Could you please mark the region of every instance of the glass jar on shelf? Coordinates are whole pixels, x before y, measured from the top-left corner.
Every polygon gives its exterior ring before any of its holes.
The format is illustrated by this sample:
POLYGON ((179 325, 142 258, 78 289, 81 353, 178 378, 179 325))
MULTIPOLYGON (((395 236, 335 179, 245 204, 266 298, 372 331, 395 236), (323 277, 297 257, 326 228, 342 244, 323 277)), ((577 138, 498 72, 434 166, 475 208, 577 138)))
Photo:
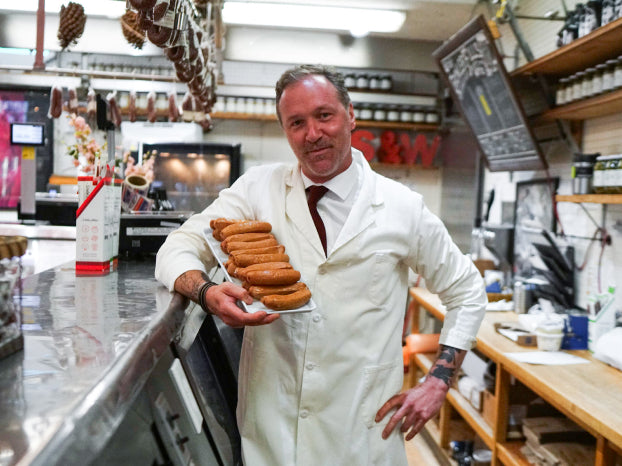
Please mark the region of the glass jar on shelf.
POLYGON ((166 112, 168 109, 168 98, 166 93, 158 93, 156 97, 156 110, 159 112, 166 112))
POLYGON ((344 78, 344 82, 345 86, 349 89, 352 89, 356 87, 356 78, 355 74, 351 73, 347 73, 344 78))
POLYGON ((571 103, 574 99, 574 82, 576 78, 576 74, 574 74, 566 78, 567 82, 565 90, 564 103, 567 104, 571 103))
POLYGON ((387 116, 385 108, 381 105, 375 105, 373 109, 373 120, 376 121, 385 121, 387 116))
POLYGON ((603 92, 608 92, 613 90, 614 84, 614 79, 615 67, 617 63, 617 60, 611 59, 605 62, 605 69, 603 73, 603 81, 602 88, 603 92))
POLYGON ((582 85, 585 74, 583 71, 582 71, 575 73, 575 78, 573 82, 572 99, 573 101, 577 101, 581 99, 582 97, 582 85))
POLYGON ((438 113, 434 110, 430 109, 430 110, 426 112, 425 119, 425 123, 432 124, 437 124, 439 120, 438 117, 438 113))
POLYGON ((361 104, 360 113, 360 119, 362 120, 369 121, 373 119, 373 112, 372 108, 370 104, 361 104))
POLYGON ((381 74, 380 88, 385 91, 389 91, 392 90, 393 85, 393 81, 391 75, 387 74, 383 74, 382 76, 381 74))
POLYGON ((369 78, 367 74, 358 74, 356 78, 356 88, 360 90, 368 90, 369 88, 369 78))
POLYGON ((369 89, 373 90, 377 90, 380 89, 380 79, 379 75, 371 75, 369 78, 369 89))
POLYGON ((607 171, 609 183, 609 192, 612 194, 618 194, 622 193, 622 154, 612 155, 612 159, 609 163, 607 171))
POLYGON ((387 116, 387 120, 391 122, 395 122, 399 121, 399 113, 398 106, 396 105, 392 105, 388 107, 387 116))
POLYGON ((566 89, 568 82, 568 78, 561 78, 558 82, 558 83, 555 96, 555 104, 558 106, 564 105, 566 96, 566 89))
POLYGON ((361 105, 358 103, 353 103, 353 112, 356 120, 360 119, 361 109, 361 105))
POLYGON ((415 107, 413 113, 413 122, 416 123, 424 123, 425 121, 425 113, 422 107, 415 107))
POLYGON ((621 55, 617 57, 614 73, 614 83, 613 85, 614 89, 618 89, 622 88, 622 55, 621 55))
POLYGON ((603 81, 603 77, 604 71, 606 67, 604 64, 599 64, 595 67, 596 69, 592 82, 592 91, 591 96, 595 96, 602 93, 603 81))
POLYGON ((584 70, 584 77, 582 83, 582 87, 581 92, 582 98, 587 98, 591 96, 592 92, 592 82, 594 74, 596 70, 593 66, 584 70))
POLYGON ((136 104, 136 106, 137 110, 142 111, 146 111, 147 109, 147 93, 143 92, 139 93, 137 93, 136 104))
POLYGON ((400 121, 405 123, 412 122, 413 120, 413 111, 411 107, 409 106, 402 106, 400 110, 400 121))
POLYGON ((601 156, 596 157, 596 162, 594 166, 593 173, 593 191, 598 194, 604 194, 606 189, 605 184, 605 176, 606 164, 607 156, 601 156))

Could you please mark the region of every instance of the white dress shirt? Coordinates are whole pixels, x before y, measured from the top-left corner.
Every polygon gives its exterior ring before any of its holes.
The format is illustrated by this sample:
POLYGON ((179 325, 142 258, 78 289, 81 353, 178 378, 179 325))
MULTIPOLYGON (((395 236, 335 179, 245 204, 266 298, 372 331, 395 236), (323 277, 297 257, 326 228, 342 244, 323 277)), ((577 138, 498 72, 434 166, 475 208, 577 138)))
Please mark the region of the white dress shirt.
MULTIPOLYGON (((317 210, 324 224, 326 232, 327 250, 327 255, 331 252, 343 227, 361 188, 362 182, 362 170, 358 163, 351 163, 347 169, 333 178, 322 184, 329 190, 326 193, 317 203, 317 210)), ((316 184, 312 181, 301 171, 301 175, 304 183, 305 190, 310 186, 316 184)))

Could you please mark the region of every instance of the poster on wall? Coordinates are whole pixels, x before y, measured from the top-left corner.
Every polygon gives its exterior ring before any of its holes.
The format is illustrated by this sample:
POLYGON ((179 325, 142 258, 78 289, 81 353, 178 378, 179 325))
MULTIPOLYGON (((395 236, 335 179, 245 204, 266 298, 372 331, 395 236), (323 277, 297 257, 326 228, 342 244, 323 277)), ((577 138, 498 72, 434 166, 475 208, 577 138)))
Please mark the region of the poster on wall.
POLYGON ((451 92, 453 99, 476 139, 490 171, 525 170, 537 170, 546 168, 547 164, 533 135, 520 104, 513 89, 502 59, 497 50, 485 19, 480 15, 472 20, 433 53, 439 67, 440 73, 451 92))
POLYGON ((19 146, 11 145, 11 123, 20 123, 26 121, 26 116, 28 108, 28 103, 23 99, 23 94, 10 91, 0 91, 0 209, 14 208, 19 204, 21 180, 20 161, 22 148, 19 146))

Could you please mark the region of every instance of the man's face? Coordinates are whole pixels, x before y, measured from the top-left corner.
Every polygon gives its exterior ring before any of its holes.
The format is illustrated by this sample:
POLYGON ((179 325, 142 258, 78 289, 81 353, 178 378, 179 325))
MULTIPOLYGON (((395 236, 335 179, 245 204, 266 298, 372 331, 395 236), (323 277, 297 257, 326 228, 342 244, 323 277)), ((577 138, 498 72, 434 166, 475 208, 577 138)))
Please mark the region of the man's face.
POLYGON ((300 163, 304 174, 316 183, 323 183, 347 169, 351 162, 351 131, 356 127, 352 104, 346 109, 340 101, 335 87, 323 76, 313 75, 287 87, 280 98, 279 107, 282 124, 289 143, 300 163))

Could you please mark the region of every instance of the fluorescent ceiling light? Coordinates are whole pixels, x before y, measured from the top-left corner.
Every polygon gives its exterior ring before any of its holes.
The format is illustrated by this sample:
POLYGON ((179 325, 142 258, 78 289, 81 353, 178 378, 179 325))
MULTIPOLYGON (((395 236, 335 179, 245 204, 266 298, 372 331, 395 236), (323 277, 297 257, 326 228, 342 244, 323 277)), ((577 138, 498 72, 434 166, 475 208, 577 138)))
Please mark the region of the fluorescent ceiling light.
MULTIPOLYGON (((84 7, 86 16, 98 16, 112 18, 119 18, 126 12, 126 2, 110 0, 80 0, 79 3, 84 7)), ((35 13, 38 9, 38 0, 21 0, 17 2, 14 0, 0 0, 0 11, 29 12, 35 13)), ((45 12, 48 14, 59 14, 62 5, 67 5, 70 0, 45 0, 45 12)))
POLYGON ((371 32, 396 32, 401 28, 406 16, 404 12, 392 10, 335 7, 255 2, 245 2, 225 1, 223 9, 223 21, 228 24, 232 24, 294 28, 306 28, 351 31, 355 36, 359 37, 371 32))

